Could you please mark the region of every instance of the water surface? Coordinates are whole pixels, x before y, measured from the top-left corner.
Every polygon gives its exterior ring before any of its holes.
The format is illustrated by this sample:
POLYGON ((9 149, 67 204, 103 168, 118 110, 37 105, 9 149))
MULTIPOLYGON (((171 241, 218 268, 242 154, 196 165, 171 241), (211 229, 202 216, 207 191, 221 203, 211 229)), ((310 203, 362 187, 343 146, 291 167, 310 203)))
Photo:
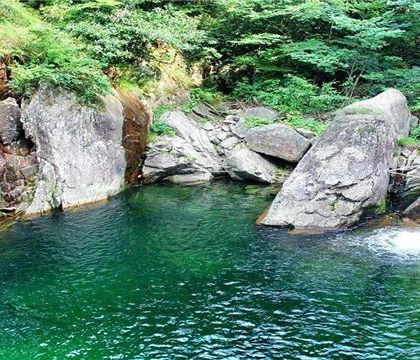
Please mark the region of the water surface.
POLYGON ((354 359, 420 359, 420 231, 413 229, 386 228, 378 229, 368 226, 345 233, 311 236, 293 236, 282 230, 256 227, 254 222, 259 213, 271 200, 265 191, 246 188, 243 184, 219 184, 202 187, 150 186, 128 191, 107 203, 77 211, 52 215, 16 225, 0 236, 0 359, 354 359))

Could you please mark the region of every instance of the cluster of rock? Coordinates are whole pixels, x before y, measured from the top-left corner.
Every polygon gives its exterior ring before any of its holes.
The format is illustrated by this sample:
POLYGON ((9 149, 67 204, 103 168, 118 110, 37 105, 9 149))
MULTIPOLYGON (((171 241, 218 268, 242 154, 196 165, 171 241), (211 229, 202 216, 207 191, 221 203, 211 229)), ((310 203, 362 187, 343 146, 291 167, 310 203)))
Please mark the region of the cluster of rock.
POLYGON ((36 184, 36 175, 38 171, 38 165, 34 155, 32 142, 25 139, 21 119, 21 112, 20 108, 14 99, 10 98, 0 102, 0 195, 0 212, 5 213, 14 212, 22 202, 28 201, 33 195, 33 191, 36 184))
MULTIPOLYGON (((208 181, 217 176, 225 174, 236 180, 248 180, 274 184, 280 164, 298 164, 285 183, 268 211, 262 218, 261 223, 265 225, 293 227, 299 229, 329 229, 352 226, 365 215, 384 208, 390 191, 395 191, 395 186, 390 186, 390 174, 397 173, 403 176, 404 180, 398 184, 403 188, 404 210, 419 196, 420 162, 417 152, 404 148, 400 157, 395 156, 398 149, 397 140, 407 135, 416 122, 410 113, 405 96, 396 90, 389 90, 371 99, 355 103, 337 112, 327 133, 319 139, 314 138, 314 134, 303 129, 292 129, 284 124, 279 123, 277 113, 270 109, 262 107, 230 111, 225 118, 220 119, 208 109, 201 108, 198 114, 213 121, 200 125, 200 118, 195 114, 187 115, 181 112, 168 112, 161 120, 172 126, 176 133, 175 137, 165 137, 150 145, 143 170, 143 178, 146 183, 161 181, 180 183, 194 183, 208 181), (262 118, 273 124, 250 128, 247 121, 251 118, 262 118)), ((416 210, 412 207, 405 213, 412 215, 416 210)))
POLYGON ((288 226, 300 229, 329 229, 352 226, 373 209, 383 207, 386 201, 391 169, 393 168, 397 139, 409 135, 411 116, 405 96, 396 90, 389 90, 371 99, 355 103, 338 112, 333 123, 326 133, 302 159, 275 199, 262 221, 263 225, 288 226))
MULTIPOLYGON (((227 175, 236 180, 248 180, 266 183, 275 183, 278 179, 277 170, 282 162, 293 163, 298 162, 311 145, 311 141, 296 131, 282 124, 276 124, 252 128, 247 126, 247 119, 255 117, 272 121, 276 120, 278 116, 276 112, 270 109, 261 107, 244 110, 230 110, 225 118, 219 118, 213 115, 206 115, 207 119, 212 116, 215 122, 207 122, 202 124, 194 119, 194 115, 188 115, 180 111, 171 111, 164 114, 160 120, 170 125, 175 131, 176 135, 162 137, 157 142, 150 144, 143 169, 143 182, 148 183, 164 181, 187 184, 209 181, 216 177, 227 175)), ((208 114, 204 111, 201 107, 200 114, 208 114)), ((314 137, 310 132, 309 136, 314 137)))
POLYGON ((42 88, 21 107, 11 98, 0 102, 0 214, 6 212, 36 214, 58 208, 62 209, 101 200, 118 193, 125 185, 139 180, 144 183, 167 182, 182 184, 196 184, 227 176, 236 180, 272 184, 284 181, 285 175, 284 168, 295 168, 261 221, 264 225, 285 226, 301 229, 327 229, 352 226, 373 209, 381 208, 389 198, 396 208, 408 216, 418 217, 420 210, 420 157, 416 149, 400 149, 396 140, 409 134, 410 129, 417 125, 417 119, 410 114, 405 97, 398 90, 389 90, 369 100, 358 102, 338 111, 329 129, 319 140, 308 130, 291 128, 282 123, 274 110, 264 107, 226 109, 223 114, 203 105, 198 106, 193 113, 186 114, 180 111, 169 111, 159 119, 174 130, 175 136, 164 136, 149 145, 145 154, 146 138, 151 115, 144 105, 130 95, 118 92, 103 98, 103 107, 93 108, 81 105, 73 94, 42 88), (267 125, 253 127, 255 119, 260 120, 267 125))
POLYGON ((0 187, 0 212, 29 215, 42 213, 54 209, 62 209, 102 200, 116 194, 124 188, 126 179, 138 177, 139 168, 146 141, 148 122, 148 115, 142 106, 129 98, 116 93, 103 98, 101 107, 95 108, 81 105, 74 94, 42 88, 26 102, 20 108, 14 99, 10 99, 0 102, 0 187), (134 114, 136 109, 140 109, 142 114, 134 114))
POLYGON ((394 205, 395 210, 403 213, 403 215, 414 219, 420 217, 420 154, 417 149, 403 148, 398 156, 395 157, 393 167, 391 170, 391 182, 389 188, 390 199, 394 205))

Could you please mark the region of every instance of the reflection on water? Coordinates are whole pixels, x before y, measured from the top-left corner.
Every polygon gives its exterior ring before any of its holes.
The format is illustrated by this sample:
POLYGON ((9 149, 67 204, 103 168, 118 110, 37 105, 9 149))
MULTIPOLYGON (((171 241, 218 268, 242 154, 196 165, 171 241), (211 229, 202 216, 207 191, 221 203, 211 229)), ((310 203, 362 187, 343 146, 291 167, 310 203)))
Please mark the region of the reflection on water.
POLYGON ((264 189, 252 191, 239 184, 217 184, 203 187, 150 186, 127 192, 106 204, 79 211, 53 215, 13 226, 9 231, 0 235, 0 359, 211 359, 256 359, 273 358, 306 359, 414 359, 420 357, 419 340, 420 273, 419 230, 392 227, 377 229, 364 228, 337 234, 309 236, 293 236, 284 230, 256 227, 254 222, 258 214, 271 200, 264 189))

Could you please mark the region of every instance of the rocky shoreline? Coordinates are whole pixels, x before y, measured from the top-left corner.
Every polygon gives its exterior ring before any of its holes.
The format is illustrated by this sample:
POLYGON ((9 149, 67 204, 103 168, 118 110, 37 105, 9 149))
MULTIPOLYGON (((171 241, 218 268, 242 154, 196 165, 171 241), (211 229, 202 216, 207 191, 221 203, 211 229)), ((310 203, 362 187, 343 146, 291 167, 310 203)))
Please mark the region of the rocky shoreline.
POLYGON ((283 122, 274 110, 264 107, 227 108, 222 112, 200 103, 193 112, 168 111, 158 120, 173 128, 174 134, 157 138, 146 147, 146 137, 152 116, 146 105, 125 94, 116 92, 103 100, 104 106, 98 110, 81 106, 72 94, 42 89, 35 96, 20 106, 11 98, 0 102, 0 212, 5 216, 30 216, 56 209, 64 209, 105 199, 119 192, 128 184, 166 182, 189 185, 199 184, 222 178, 231 178, 238 181, 256 182, 280 186, 285 182, 266 215, 261 217, 261 224, 313 230, 328 230, 352 226, 367 216, 395 210, 408 217, 418 220, 420 187, 420 156, 416 149, 398 147, 397 141, 417 125, 418 120, 410 114, 405 97, 398 90, 389 90, 371 99, 353 104, 337 112, 326 133, 320 137, 305 129, 293 129, 283 122))

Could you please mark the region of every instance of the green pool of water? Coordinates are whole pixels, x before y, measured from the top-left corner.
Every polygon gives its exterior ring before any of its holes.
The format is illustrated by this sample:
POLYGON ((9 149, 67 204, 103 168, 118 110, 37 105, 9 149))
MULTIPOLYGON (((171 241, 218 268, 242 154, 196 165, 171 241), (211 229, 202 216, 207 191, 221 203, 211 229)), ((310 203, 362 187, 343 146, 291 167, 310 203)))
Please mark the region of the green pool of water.
POLYGON ((310 236, 292 236, 283 230, 257 227, 254 222, 259 213, 271 200, 264 190, 255 191, 242 185, 222 183, 204 187, 150 186, 128 191, 107 203, 72 212, 52 215, 16 225, 0 235, 0 359, 356 359, 420 359, 420 254, 416 246, 420 241, 420 231, 391 228, 376 229, 368 227, 338 234, 310 236))

